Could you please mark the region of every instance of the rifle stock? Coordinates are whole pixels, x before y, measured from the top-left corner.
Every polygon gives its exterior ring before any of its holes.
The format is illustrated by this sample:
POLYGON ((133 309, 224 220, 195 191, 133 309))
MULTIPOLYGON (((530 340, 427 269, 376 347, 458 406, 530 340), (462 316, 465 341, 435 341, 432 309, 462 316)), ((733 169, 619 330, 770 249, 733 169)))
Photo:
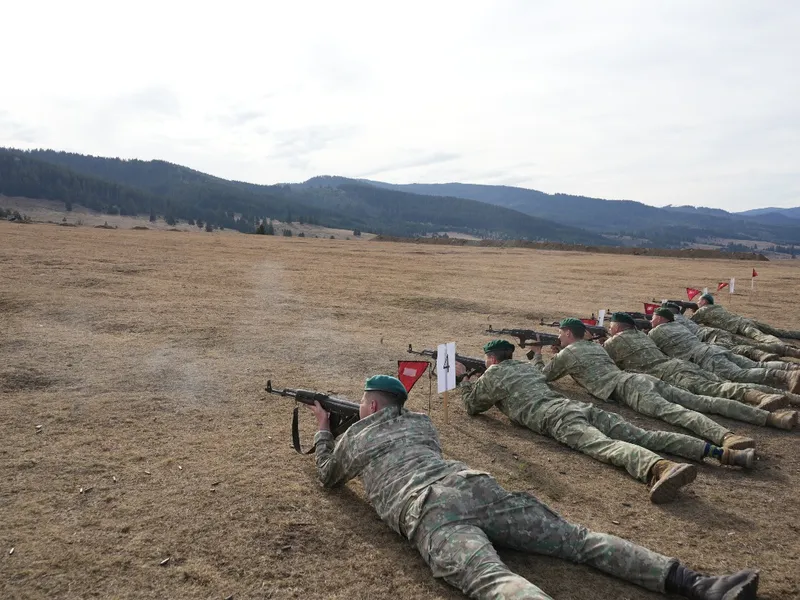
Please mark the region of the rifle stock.
MULTIPOLYGON (((335 439, 361 418, 359 404, 350 401, 325 394, 306 390, 289 388, 279 389, 272 388, 271 380, 268 380, 265 389, 268 393, 294 398, 297 402, 312 406, 317 402, 330 414, 330 430, 335 439)), ((301 448, 299 437, 299 415, 298 406, 293 410, 292 435, 293 447, 299 453, 311 454, 316 448, 312 448, 304 453, 301 448)))

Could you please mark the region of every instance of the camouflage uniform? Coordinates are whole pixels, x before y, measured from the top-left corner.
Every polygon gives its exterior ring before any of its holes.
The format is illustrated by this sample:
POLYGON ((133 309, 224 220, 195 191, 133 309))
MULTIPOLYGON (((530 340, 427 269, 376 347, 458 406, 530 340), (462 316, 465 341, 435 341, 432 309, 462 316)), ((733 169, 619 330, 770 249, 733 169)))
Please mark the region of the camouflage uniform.
POLYGON ((772 368, 793 368, 793 363, 779 361, 779 356, 785 356, 783 348, 772 345, 761 344, 752 339, 737 335, 724 330, 712 327, 700 326, 695 334, 702 342, 722 346, 735 354, 757 362, 770 362, 772 368), (780 362, 780 367, 775 365, 780 362))
POLYGON ((760 343, 781 346, 788 346, 779 337, 794 338, 800 337, 800 332, 794 331, 786 331, 774 328, 768 325, 727 311, 723 306, 714 304, 701 307, 693 314, 692 319, 695 323, 718 328, 756 340, 760 343))
POLYGON ((533 362, 544 374, 548 382, 570 374, 575 381, 593 395, 603 400, 612 400, 626 405, 643 414, 654 417, 687 429, 717 445, 722 445, 723 437, 730 431, 701 413, 686 408, 681 404, 702 402, 697 396, 661 381, 649 375, 625 372, 619 369, 601 345, 583 339, 562 349, 545 367, 541 355, 536 355, 533 362))
MULTIPOLYGON (((622 370, 648 374, 668 383, 699 395, 701 401, 688 407, 701 412, 715 414, 757 425, 766 425, 768 412, 742 403, 747 402, 756 403, 763 399, 763 393, 744 384, 726 382, 688 361, 668 357, 661 351, 647 334, 634 329, 628 329, 608 339, 604 345, 605 351, 622 370)), ((774 390, 775 394, 780 394, 779 390, 774 390)))
POLYGON ((488 473, 471 470, 463 463, 443 459, 437 433, 427 416, 389 407, 359 421, 348 429, 335 444, 330 432, 320 431, 315 436, 317 474, 325 487, 339 486, 360 475, 369 501, 383 521, 414 544, 437 578, 441 578, 470 597, 484 599, 553 600, 536 586, 510 571, 498 555, 493 544, 518 551, 545 555, 590 565, 609 574, 653 591, 664 592, 666 576, 677 560, 654 552, 613 535, 597 533, 567 521, 530 494, 506 492, 488 473))
POLYGON ((775 352, 776 347, 756 347, 756 341, 742 336, 735 336, 729 332, 720 329, 702 326, 680 313, 676 313, 673 321, 678 322, 686 327, 703 342, 720 345, 730 350, 735 354, 743 356, 755 361, 777 360, 781 354, 775 352))
POLYGON ((732 353, 724 348, 702 342, 686 328, 678 322, 666 322, 650 330, 649 335, 652 340, 664 354, 674 358, 679 358, 693 362, 706 369, 728 380, 746 383, 755 383, 783 388, 786 384, 785 371, 762 368, 750 368, 744 369, 731 359, 732 353))
POLYGON ((476 382, 463 381, 460 386, 463 401, 469 415, 474 415, 486 411, 494 405, 512 421, 542 435, 547 435, 568 446, 603 462, 624 468, 634 477, 646 483, 651 468, 661 457, 652 451, 662 451, 699 461, 703 458, 706 443, 694 437, 665 431, 648 431, 634 426, 615 413, 604 411, 592 404, 567 399, 549 387, 543 374, 530 363, 514 360, 506 360, 498 364, 490 366, 476 382))

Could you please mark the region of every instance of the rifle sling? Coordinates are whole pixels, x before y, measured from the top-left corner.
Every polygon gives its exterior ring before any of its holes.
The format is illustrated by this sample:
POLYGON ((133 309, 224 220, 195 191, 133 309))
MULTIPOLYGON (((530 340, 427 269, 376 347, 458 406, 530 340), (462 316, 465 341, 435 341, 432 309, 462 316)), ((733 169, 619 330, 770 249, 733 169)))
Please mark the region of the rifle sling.
POLYGON ((293 411, 292 426, 292 441, 294 449, 299 453, 304 454, 310 454, 315 451, 315 447, 313 446, 307 451, 303 452, 300 444, 299 427, 299 406, 295 406, 293 411))

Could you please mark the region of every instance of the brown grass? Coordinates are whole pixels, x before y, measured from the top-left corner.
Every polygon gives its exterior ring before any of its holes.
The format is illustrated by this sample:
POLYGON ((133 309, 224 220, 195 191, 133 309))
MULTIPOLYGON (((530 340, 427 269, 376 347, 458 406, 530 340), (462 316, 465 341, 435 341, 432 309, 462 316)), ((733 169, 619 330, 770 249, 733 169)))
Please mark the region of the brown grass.
MULTIPOLYGON (((681 297, 684 286, 709 286, 735 275, 741 290, 733 299, 733 309, 796 327, 800 314, 796 300, 800 271, 793 260, 759 265, 759 294, 748 297, 749 263, 485 248, 354 242, 257 236, 192 234, 0 223, 0 598, 396 598, 461 598, 461 594, 434 580, 415 550, 376 518, 357 481, 334 493, 317 485, 312 458, 295 454, 290 446, 291 402, 262 392, 268 377, 275 385, 333 391, 357 400, 364 377, 379 372, 393 373, 409 342, 420 348, 455 340, 461 354, 479 355, 486 327, 522 327, 571 314, 584 317, 600 308, 639 309, 650 298, 681 297)), ((623 473, 509 423, 498 411, 470 419, 452 395, 449 424, 444 424, 440 400, 433 398, 433 415, 447 455, 493 473, 508 489, 530 491, 572 520, 626 537, 684 560, 694 568, 716 572, 751 566, 762 568, 763 598, 786 599, 800 596, 799 434, 726 423, 758 439, 762 458, 752 473, 706 465, 678 503, 662 506, 649 504, 645 487, 623 473)), ((548 559, 504 553, 509 565, 559 599, 657 597, 586 568, 548 559)), ((424 411, 428 404, 426 377, 414 388, 409 407, 424 411)), ((670 427, 614 406, 636 423, 653 428, 670 427)), ((558 386, 574 398, 588 398, 572 383, 558 386)), ((311 420, 304 414, 305 442, 311 441, 311 420)))

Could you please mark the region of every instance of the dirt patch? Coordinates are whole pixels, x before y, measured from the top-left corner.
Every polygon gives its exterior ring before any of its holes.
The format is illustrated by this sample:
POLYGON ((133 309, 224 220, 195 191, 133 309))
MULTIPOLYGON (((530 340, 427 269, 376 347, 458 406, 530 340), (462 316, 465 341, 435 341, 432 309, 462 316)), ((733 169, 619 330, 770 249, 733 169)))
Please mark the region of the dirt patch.
POLYGON ((0 370, 0 391, 7 392, 16 392, 30 390, 40 390, 55 385, 57 381, 38 370, 33 368, 23 367, 11 367, 0 370))

